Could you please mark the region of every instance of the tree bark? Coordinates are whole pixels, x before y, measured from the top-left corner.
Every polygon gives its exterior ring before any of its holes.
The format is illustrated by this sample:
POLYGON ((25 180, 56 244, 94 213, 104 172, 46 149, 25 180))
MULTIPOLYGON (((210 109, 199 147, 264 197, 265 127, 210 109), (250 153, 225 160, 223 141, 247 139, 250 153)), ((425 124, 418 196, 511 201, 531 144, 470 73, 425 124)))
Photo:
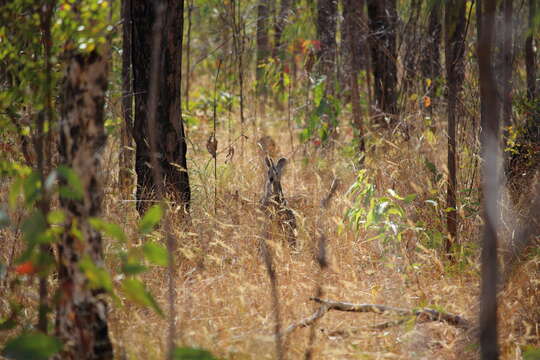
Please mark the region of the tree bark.
POLYGON ((478 52, 481 102, 483 103, 482 110, 481 154, 483 161, 483 174, 482 178, 483 198, 483 213, 484 223, 481 259, 482 263, 481 268, 482 273, 480 303, 480 336, 481 358, 486 360, 497 359, 499 355, 497 339, 497 284, 498 280, 497 257, 497 236, 496 227, 498 212, 498 180, 497 161, 499 142, 499 98, 497 92, 497 86, 494 76, 492 61, 492 44, 495 30, 494 26, 496 9, 496 0, 484 0, 481 5, 480 26, 481 31, 479 35, 478 52))
POLYGON ((131 63, 131 41, 132 37, 131 0, 122 0, 121 9, 121 13, 123 26, 122 53, 122 100, 123 124, 121 127, 121 147, 119 155, 119 181, 118 185, 122 196, 129 197, 132 193, 134 182, 132 171, 134 167, 133 154, 131 149, 133 148, 133 138, 132 134, 133 124, 133 99, 131 63))
MULTIPOLYGON (((534 48, 534 19, 536 12, 536 0, 529 0, 529 20, 528 31, 525 44, 525 62, 526 68, 527 90, 527 98, 530 103, 534 103, 536 99, 536 95, 537 91, 536 86, 536 58, 534 48)), ((529 119, 529 127, 536 121, 538 126, 540 126, 538 116, 536 116, 532 110, 529 119)))
POLYGON ((292 0, 281 0, 279 15, 275 24, 274 33, 274 44, 273 57, 277 62, 279 67, 280 75, 280 89, 284 89, 284 83, 283 85, 284 77, 283 75, 286 58, 285 44, 282 43, 282 35, 288 20, 293 10, 292 4, 292 0))
MULTIPOLYGON (((183 1, 163 0, 166 7, 164 14, 164 26, 159 64, 158 96, 156 137, 159 141, 156 149, 166 192, 188 210, 190 199, 190 189, 186 158, 187 148, 181 112, 181 59, 183 28, 183 1)), ((135 168, 137 175, 137 209, 141 214, 148 206, 148 201, 156 201, 155 187, 150 166, 151 158, 147 128, 149 114, 147 109, 150 83, 150 63, 153 39, 152 27, 156 17, 154 2, 139 0, 132 0, 132 21, 133 27, 132 50, 133 84, 135 99, 134 137, 136 145, 135 168)))
POLYGON ((264 110, 265 97, 267 92, 267 85, 264 76, 266 71, 264 65, 268 63, 268 59, 270 55, 269 32, 269 18, 270 14, 269 7, 269 0, 259 0, 257 8, 257 30, 256 35, 257 45, 256 58, 257 56, 256 67, 256 92, 261 110, 264 110))
POLYGON ((421 63, 421 69, 424 81, 424 85, 426 85, 425 80, 430 79, 431 83, 430 86, 426 86, 426 91, 428 96, 433 97, 436 91, 437 80, 441 75, 440 49, 442 29, 441 18, 441 12, 442 8, 439 1, 434 1, 430 10, 428 27, 426 36, 427 36, 426 46, 422 52, 423 56, 421 63))
POLYGON ((513 48, 513 0, 504 0, 502 5, 503 7, 503 27, 504 31, 503 36, 502 51, 503 61, 502 92, 503 97, 502 106, 503 122, 505 127, 512 125, 512 88, 513 48))
POLYGON ((374 95, 376 104, 384 117, 389 117, 392 124, 396 121, 394 117, 397 113, 397 73, 396 26, 397 19, 396 6, 396 0, 367 0, 368 18, 368 23, 370 31, 369 43, 371 52, 373 77, 374 95))
POLYGON ((82 198, 61 198, 61 203, 66 215, 66 226, 61 241, 58 245, 58 277, 59 285, 57 307, 56 334, 64 344, 62 352, 58 355, 58 359, 113 359, 113 349, 108 333, 106 301, 97 295, 104 293, 104 289, 96 288, 91 289, 87 278, 81 269, 82 261, 90 261, 98 267, 103 267, 102 240, 99 232, 92 228, 88 222, 88 218, 100 216, 103 193, 98 176, 101 164, 101 153, 106 142, 106 136, 104 130, 104 107, 107 84, 108 65, 105 59, 95 51, 89 54, 77 54, 72 57, 67 69, 61 114, 61 127, 59 149, 61 163, 73 169, 82 183, 82 198))
POLYGON ((457 227, 458 223, 456 197, 457 185, 456 146, 456 131, 457 105, 462 86, 464 75, 464 61, 465 11, 466 0, 450 0, 446 3, 445 20, 445 24, 446 42, 445 46, 446 72, 448 87, 447 97, 448 105, 447 115, 448 117, 448 165, 447 206, 450 209, 447 214, 447 227, 449 235, 445 242, 445 252, 450 255, 452 243, 458 243, 458 238, 457 227))
POLYGON ((348 73, 347 80, 349 80, 351 89, 351 101, 353 116, 353 124, 356 133, 355 137, 358 143, 359 166, 362 166, 365 153, 365 148, 363 122, 361 111, 360 98, 360 94, 358 80, 359 73, 361 69, 361 62, 362 44, 360 38, 362 33, 361 28, 361 21, 363 17, 363 7, 364 1, 343 0, 344 28, 346 34, 348 35, 344 37, 345 46, 348 53, 346 57, 346 68, 348 73))
POLYGON ((317 36, 320 42, 320 48, 317 54, 317 57, 319 69, 318 73, 321 75, 326 76, 326 93, 330 95, 334 95, 335 81, 335 70, 337 46, 336 38, 337 24, 337 0, 318 0, 317 5, 317 36))
POLYGON ((404 69, 402 90, 406 95, 412 88, 417 78, 417 66, 420 48, 418 42, 419 42, 418 31, 418 22, 420 18, 421 2, 420 0, 411 0, 410 5, 410 16, 404 32, 405 48, 404 60, 403 61, 404 69))

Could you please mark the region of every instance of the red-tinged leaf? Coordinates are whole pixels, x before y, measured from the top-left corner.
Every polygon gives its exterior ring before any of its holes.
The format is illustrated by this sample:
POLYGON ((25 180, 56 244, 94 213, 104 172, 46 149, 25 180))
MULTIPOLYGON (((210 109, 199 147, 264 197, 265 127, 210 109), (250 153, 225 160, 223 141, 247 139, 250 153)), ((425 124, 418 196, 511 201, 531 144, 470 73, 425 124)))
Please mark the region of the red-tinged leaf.
POLYGON ((15 268, 15 272, 18 274, 23 275, 27 275, 35 273, 37 270, 33 263, 31 261, 27 261, 19 265, 15 268))

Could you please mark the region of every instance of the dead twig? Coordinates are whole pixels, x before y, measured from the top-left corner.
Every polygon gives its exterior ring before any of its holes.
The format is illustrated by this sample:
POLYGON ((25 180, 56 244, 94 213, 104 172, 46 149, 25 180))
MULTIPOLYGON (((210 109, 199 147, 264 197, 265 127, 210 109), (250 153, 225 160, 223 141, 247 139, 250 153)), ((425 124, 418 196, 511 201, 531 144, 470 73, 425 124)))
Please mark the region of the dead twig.
MULTIPOLYGON (((310 316, 297 323, 291 325, 284 330, 283 335, 284 337, 301 327, 307 327, 321 318, 330 310, 365 313, 370 312, 379 314, 392 313, 402 316, 413 316, 422 322, 432 321, 445 322, 451 325, 464 329, 468 329, 471 325, 469 321, 458 315, 443 312, 428 308, 418 309, 405 309, 376 304, 356 304, 322 299, 320 298, 311 298, 309 299, 322 305, 310 316)), ((392 321, 373 326, 368 328, 372 329, 383 329, 403 323, 403 321, 392 321)))

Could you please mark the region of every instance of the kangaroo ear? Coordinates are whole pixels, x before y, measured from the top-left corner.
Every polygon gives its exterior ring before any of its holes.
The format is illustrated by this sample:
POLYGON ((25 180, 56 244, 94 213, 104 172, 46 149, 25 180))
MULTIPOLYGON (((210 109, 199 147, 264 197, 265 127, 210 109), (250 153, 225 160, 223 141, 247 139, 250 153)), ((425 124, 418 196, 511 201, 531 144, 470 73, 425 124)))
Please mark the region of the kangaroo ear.
POLYGON ((281 175, 282 172, 284 167, 285 167, 288 161, 286 158, 280 158, 277 163, 276 167, 277 173, 281 175))
POLYGON ((272 168, 273 167, 273 163, 272 159, 268 156, 265 156, 265 164, 266 164, 268 168, 272 168))

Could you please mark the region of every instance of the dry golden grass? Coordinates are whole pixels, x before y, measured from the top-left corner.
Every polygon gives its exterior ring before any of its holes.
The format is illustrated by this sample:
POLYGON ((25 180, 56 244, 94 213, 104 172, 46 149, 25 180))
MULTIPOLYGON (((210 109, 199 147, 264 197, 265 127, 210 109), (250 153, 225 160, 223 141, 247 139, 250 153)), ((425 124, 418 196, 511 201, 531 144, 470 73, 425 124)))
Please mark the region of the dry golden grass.
MULTIPOLYGON (((279 127, 276 122, 267 123, 268 134, 276 140, 280 154, 290 159, 282 184, 285 195, 297 216, 299 231, 299 252, 293 253, 277 232, 270 241, 276 269, 283 328, 312 314, 316 307, 309 299, 321 284, 325 298, 360 303, 373 303, 405 308, 431 306, 460 315, 474 322, 478 315, 479 274, 478 245, 470 256, 461 255, 461 266, 448 264, 436 250, 415 246, 422 241, 413 234, 406 235, 403 244, 381 244, 364 231, 353 231, 344 220, 344 212, 353 204, 347 190, 357 177, 352 159, 344 155, 342 149, 350 140, 350 130, 346 125, 333 152, 324 152, 310 145, 291 148, 287 129, 279 127), (318 229, 318 222, 328 237, 327 248, 329 267, 321 274, 315 258, 318 229), (327 209, 322 214, 318 204, 329 188, 334 176, 338 176, 343 184, 327 209)), ((218 157, 216 215, 214 211, 213 164, 204 146, 211 127, 202 124, 198 129, 190 129, 189 166, 193 197, 191 212, 193 224, 186 232, 172 212, 171 220, 179 246, 177 253, 178 280, 176 305, 178 309, 178 344, 205 348, 225 359, 275 359, 270 283, 258 246, 265 220, 258 208, 265 172, 255 140, 263 134, 249 134, 242 148, 240 141, 234 143, 236 156, 225 164, 225 152, 218 157)), ((393 318, 387 315, 329 312, 316 325, 314 359, 473 359, 479 356, 474 331, 467 332, 443 323, 415 323, 411 321, 385 330, 369 330, 364 328, 393 318)), ((381 194, 392 188, 399 194, 417 193, 419 197, 406 211, 412 221, 424 221, 427 227, 444 231, 445 220, 424 202, 431 188, 437 198, 444 199, 444 182, 429 184, 430 174, 423 162, 425 156, 440 169, 445 169, 446 150, 445 137, 440 135, 428 140, 419 128, 409 141, 388 134, 385 139, 373 134, 374 150, 368 155, 366 167, 381 194)), ((539 260, 536 256, 521 266, 501 296, 500 317, 500 340, 504 359, 520 359, 520 346, 527 344, 540 346, 539 260)), ((147 309, 142 309, 126 301, 111 309, 110 324, 117 357, 124 355, 129 359, 164 359, 166 321, 147 309)), ((139 246, 143 240, 136 237, 137 215, 132 202, 123 201, 115 184, 117 143, 111 142, 104 169, 107 192, 103 207, 105 218, 120 224, 131 238, 131 246, 139 246)), ((166 269, 155 268, 142 276, 162 307, 166 308, 166 269)), ((286 357, 292 359, 303 358, 308 342, 309 328, 293 332, 286 340, 286 357)), ((463 242, 478 244, 481 221, 478 215, 462 219, 460 230, 463 242)), ((0 244, 2 261, 6 263, 16 234, 4 230, 4 241, 0 244)), ((113 256, 114 244, 106 241, 105 251, 111 271, 115 276, 118 266, 113 256)), ((35 304, 35 289, 27 289, 17 297, 30 305, 35 304)), ((225 149, 228 133, 218 132, 219 151, 225 149)), ((470 179, 470 169, 464 168, 460 187, 465 188, 470 179)), ((2 299, 0 310, 3 315, 8 303, 2 299)), ((27 316, 29 320, 36 316, 30 312, 27 316)), ((157 230, 152 236, 163 237, 157 230)))

